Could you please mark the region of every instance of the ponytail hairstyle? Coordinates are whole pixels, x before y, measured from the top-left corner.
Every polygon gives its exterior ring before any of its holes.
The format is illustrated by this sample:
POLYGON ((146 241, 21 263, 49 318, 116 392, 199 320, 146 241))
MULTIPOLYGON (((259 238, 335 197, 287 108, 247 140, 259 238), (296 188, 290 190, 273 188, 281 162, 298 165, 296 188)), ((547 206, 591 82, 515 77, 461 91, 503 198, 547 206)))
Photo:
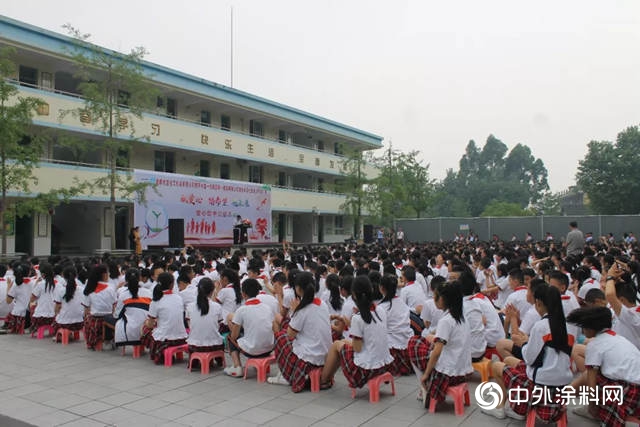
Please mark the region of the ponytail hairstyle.
POLYGON ((210 308, 209 303, 210 297, 212 294, 214 287, 213 281, 209 277, 204 277, 199 281, 197 286, 198 292, 196 302, 198 308, 202 317, 208 314, 210 308))
POLYGON ((226 278, 233 286, 236 298, 235 300, 236 304, 240 304, 242 301, 242 296, 240 283, 240 279, 237 272, 234 270, 229 268, 225 268, 219 276, 226 278))
POLYGON ((174 277, 171 273, 163 272, 158 275, 157 280, 157 284, 153 290, 153 301, 159 301, 163 296, 165 291, 172 289, 174 281, 174 277))
POLYGON ((126 271, 125 278, 126 283, 127 287, 133 298, 138 298, 138 293, 140 285, 140 271, 136 268, 131 268, 126 271))
POLYGON ((301 310, 305 307, 313 302, 315 295, 315 279, 312 273, 303 271, 296 275, 294 287, 301 289, 303 294, 300 300, 299 305, 295 308, 294 314, 301 310))
MULTIPOLYGON (((362 275, 354 277, 352 285, 352 297, 359 311, 360 315, 367 325, 372 321, 377 322, 373 317, 372 313, 375 309, 372 310, 372 305, 374 302, 372 285, 368 277, 368 276, 362 275)), ((379 321, 381 319, 375 314, 379 321)))
POLYGON ((547 285, 538 287, 534 292, 534 300, 540 301, 546 309, 552 338, 551 342, 547 344, 557 351, 561 351, 567 354, 571 355, 571 348, 568 342, 568 336, 566 328, 566 321, 563 310, 560 291, 555 287, 547 285))
POLYGON ((449 311, 450 315, 454 318, 457 323, 460 324, 464 321, 463 310, 463 295, 461 289, 461 284, 457 281, 448 284, 446 283, 441 285, 437 288, 435 290, 436 297, 442 298, 444 309, 449 311))
POLYGON ((32 268, 27 264, 19 264, 13 267, 14 272, 15 282, 15 286, 20 286, 23 284, 24 280, 29 278, 31 274, 32 268))
POLYGON ((63 277, 66 282, 66 289, 63 298, 67 303, 71 301, 74 297, 77 286, 76 278, 77 274, 75 267, 70 266, 63 269, 63 277))
POLYGON ((93 267, 89 272, 85 288, 83 293, 87 296, 94 292, 96 290, 97 284, 101 281, 104 274, 108 273, 108 267, 104 264, 100 264, 93 267))
POLYGON ((340 278, 335 274, 330 274, 326 277, 325 284, 326 288, 330 293, 329 302, 332 308, 337 311, 341 310, 343 305, 343 300, 340 294, 340 278))
POLYGON ((387 274, 382 277, 381 281, 379 286, 384 289, 385 293, 384 298, 380 301, 381 303, 385 302, 389 302, 389 306, 388 310, 391 310, 392 304, 392 299, 396 296, 397 290, 397 275, 391 275, 387 274))
POLYGON ((316 292, 320 292, 320 282, 323 277, 321 276, 326 275, 327 271, 328 271, 326 266, 324 265, 318 265, 316 269, 316 275, 315 273, 316 283, 316 292))
POLYGON ((42 277, 45 281, 45 292, 52 292, 55 286, 53 265, 46 263, 42 263, 40 266, 40 272, 42 277))

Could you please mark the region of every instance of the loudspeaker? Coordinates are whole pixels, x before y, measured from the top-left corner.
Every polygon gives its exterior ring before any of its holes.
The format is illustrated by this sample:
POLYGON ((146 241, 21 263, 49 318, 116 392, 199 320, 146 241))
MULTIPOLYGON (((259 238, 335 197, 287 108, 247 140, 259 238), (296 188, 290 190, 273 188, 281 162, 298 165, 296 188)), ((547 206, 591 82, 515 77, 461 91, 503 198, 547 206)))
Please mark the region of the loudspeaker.
POLYGON ((178 219, 169 219, 169 246, 172 248, 180 248, 184 247, 184 219, 180 218, 178 219))
POLYGON ((368 244, 369 244, 374 242, 374 229, 373 225, 369 224, 365 224, 363 227, 363 234, 364 242, 368 244))

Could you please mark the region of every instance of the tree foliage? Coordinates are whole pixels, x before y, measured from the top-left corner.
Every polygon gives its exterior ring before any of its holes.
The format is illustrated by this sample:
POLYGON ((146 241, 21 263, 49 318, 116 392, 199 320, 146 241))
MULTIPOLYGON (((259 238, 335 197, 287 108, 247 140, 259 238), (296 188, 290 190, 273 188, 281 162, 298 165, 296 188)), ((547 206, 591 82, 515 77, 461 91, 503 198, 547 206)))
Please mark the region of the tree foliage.
POLYGON ((337 191, 346 195, 346 199, 342 208, 349 218, 350 216, 353 226, 353 232, 352 236, 357 239, 360 237, 360 231, 362 222, 363 212, 367 203, 367 189, 366 187, 369 182, 366 172, 367 159, 362 151, 350 149, 348 146, 344 145, 340 148, 344 154, 340 167, 342 178, 339 182, 336 189, 337 191))
POLYGON ((637 125, 626 129, 618 134, 615 143, 604 141, 591 141, 588 146, 588 151, 584 159, 580 161, 576 178, 578 186, 588 195, 591 210, 597 214, 640 214, 640 200, 637 196, 640 191, 640 132, 637 125))
POLYGON ((483 217, 502 217, 525 216, 533 216, 534 212, 528 209, 524 209, 517 203, 503 202, 495 200, 487 204, 481 215, 483 217))

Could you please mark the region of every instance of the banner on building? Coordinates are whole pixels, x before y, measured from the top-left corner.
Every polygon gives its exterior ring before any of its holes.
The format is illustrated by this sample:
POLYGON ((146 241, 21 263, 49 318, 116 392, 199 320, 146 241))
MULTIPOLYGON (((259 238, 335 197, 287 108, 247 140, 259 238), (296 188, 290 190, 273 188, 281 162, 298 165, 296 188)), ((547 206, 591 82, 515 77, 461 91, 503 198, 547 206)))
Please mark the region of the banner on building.
POLYGON ((146 188, 144 203, 135 202, 134 217, 135 225, 139 226, 143 247, 169 245, 169 219, 184 219, 184 244, 189 245, 200 246, 233 245, 233 230, 238 214, 244 221, 248 220, 252 226, 248 231, 249 242, 271 242, 271 190, 267 185, 142 170, 134 170, 134 181, 148 183, 152 185, 146 188))

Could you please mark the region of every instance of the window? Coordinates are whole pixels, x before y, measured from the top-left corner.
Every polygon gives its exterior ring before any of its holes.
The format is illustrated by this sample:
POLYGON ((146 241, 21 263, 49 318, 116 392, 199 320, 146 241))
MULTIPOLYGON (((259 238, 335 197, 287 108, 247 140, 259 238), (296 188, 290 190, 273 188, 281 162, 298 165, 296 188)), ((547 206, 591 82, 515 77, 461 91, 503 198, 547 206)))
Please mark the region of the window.
POLYGON ((199 176, 204 177, 210 177, 210 162, 207 160, 200 160, 199 165, 199 176))
POLYGON ((324 142, 320 140, 318 141, 317 142, 317 150, 320 151, 324 151, 325 148, 324 143, 324 142))
POLYGON ((129 154, 130 152, 128 148, 119 148, 116 155, 116 166, 120 168, 128 168, 130 165, 129 154))
POLYGON ((342 233, 344 228, 343 221, 343 216, 335 216, 334 219, 334 228, 336 233, 342 233))
POLYGON ((262 137, 264 133, 263 125, 259 122, 254 120, 250 120, 250 134, 253 136, 258 136, 262 137))
POLYGON ((157 104, 156 104, 158 108, 163 108, 164 106, 164 98, 160 96, 158 96, 157 99, 157 104))
POLYGON ((318 192, 324 192, 324 179, 322 178, 318 178, 317 181, 317 188, 318 192))
POLYGON ((279 130, 278 139, 279 142, 282 143, 287 143, 287 135, 286 131, 282 130, 279 130))
POLYGON ((118 100, 117 102, 119 106, 125 106, 125 107, 129 105, 130 95, 130 93, 126 91, 120 90, 118 90, 118 100))
POLYGON ((342 144, 337 142, 335 143, 334 144, 334 153, 340 155, 342 154, 342 144))
POLYGON ((278 185, 284 187, 288 186, 287 185, 287 176, 285 172, 279 172, 278 175, 278 185))
POLYGON ((250 165, 249 168, 249 182, 256 183, 263 183, 262 178, 263 180, 262 173, 262 166, 256 165, 250 165))
POLYGON ((177 104, 176 100, 171 98, 167 98, 166 101, 166 111, 167 117, 174 118, 178 117, 177 116, 177 104))
POLYGON ((224 179, 226 180, 230 179, 230 168, 229 164, 225 163, 221 163, 220 166, 220 179, 224 179))
POLYGON ((53 89, 53 83, 52 74, 48 72, 41 72, 41 85, 43 89, 45 89, 49 90, 53 89))
POLYGON ((223 130, 230 130, 231 128, 231 120, 229 116, 225 115, 221 115, 220 118, 221 126, 219 127, 223 130))
POLYGON ((205 126, 210 126, 211 124, 211 112, 206 110, 202 110, 200 116, 200 123, 205 126))
POLYGON ((155 151, 154 167, 154 171, 175 173, 175 153, 171 152, 159 151, 155 151))
POLYGON ((38 86, 38 70, 34 68, 22 65, 19 65, 19 83, 30 86, 38 86))

